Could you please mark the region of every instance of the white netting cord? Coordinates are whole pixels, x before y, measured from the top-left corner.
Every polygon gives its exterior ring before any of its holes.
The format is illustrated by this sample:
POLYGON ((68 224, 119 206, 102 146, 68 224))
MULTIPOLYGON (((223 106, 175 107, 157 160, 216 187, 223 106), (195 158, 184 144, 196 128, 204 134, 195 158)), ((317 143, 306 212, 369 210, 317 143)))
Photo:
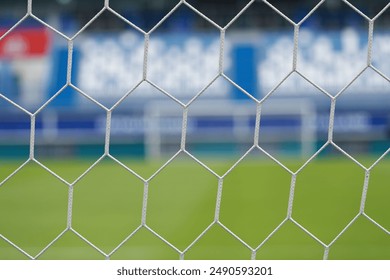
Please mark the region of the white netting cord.
MULTIPOLYGON (((16 174, 31 161, 35 162, 52 175, 63 183, 68 186, 68 200, 67 227, 53 240, 35 256, 31 256, 6 236, 0 234, 0 238, 17 249, 30 259, 37 259, 68 231, 72 232, 102 255, 108 259, 142 228, 146 229, 177 252, 180 259, 185 259, 185 255, 213 226, 219 226, 236 239, 251 252, 249 257, 255 259, 257 253, 270 238, 288 221, 293 223, 322 246, 324 250, 323 258, 327 259, 332 246, 343 234, 360 216, 364 216, 386 233, 390 234, 385 228, 365 213, 365 204, 369 187, 370 171, 389 153, 390 149, 369 168, 364 166, 345 151, 333 142, 334 123, 337 98, 360 76, 364 69, 344 88, 334 97, 311 80, 300 73, 298 58, 300 27, 326 0, 319 1, 315 7, 297 24, 268 1, 262 1, 294 27, 294 39, 292 69, 263 99, 258 100, 233 81, 224 73, 225 35, 231 25, 238 20, 243 13, 250 8, 256 1, 252 0, 224 27, 220 26, 185 0, 179 1, 150 31, 146 32, 111 8, 109 0, 104 0, 104 7, 72 37, 68 37, 58 30, 34 15, 33 6, 33 0, 27 0, 27 14, 22 18, 0 38, 0 41, 29 17, 31 17, 68 41, 68 55, 66 85, 61 89, 40 108, 36 112, 32 113, 0 93, 1 98, 24 112, 31 117, 30 148, 29 159, 0 183, 0 187, 16 174), (74 40, 99 18, 104 11, 108 11, 144 36, 144 51, 142 80, 112 107, 108 108, 83 91, 72 83, 73 57, 74 40), (192 99, 186 104, 182 102, 171 93, 166 91, 148 78, 149 52, 150 38, 154 36, 154 31, 166 21, 182 5, 186 6, 198 16, 204 19, 220 32, 220 50, 218 62, 218 74, 192 99), (118 159, 110 153, 111 125, 113 111, 135 90, 143 83, 147 83, 175 102, 183 109, 180 147, 176 154, 148 178, 144 178, 136 172, 125 165, 118 159), (79 94, 87 98, 106 112, 106 124, 104 154, 81 175, 73 182, 68 182, 35 158, 35 144, 36 118, 37 114, 50 104, 66 87, 71 87, 79 94), (293 73, 297 73, 329 98, 331 105, 329 116, 328 141, 294 173, 260 146, 259 139, 261 132, 260 120, 262 115, 262 105, 286 80, 293 73), (75 230, 72 226, 73 200, 73 186, 90 172, 99 163, 107 157, 119 164, 144 184, 144 190, 140 225, 129 235, 112 252, 105 252, 75 230), (360 211, 330 243, 326 244, 293 218, 293 209, 296 180, 302 170, 324 149, 330 144, 352 160, 365 171, 365 178, 362 184, 362 194, 360 211), (187 137, 187 122, 192 103, 219 78, 221 77, 248 96, 256 105, 256 121, 253 133, 254 137, 253 145, 223 176, 219 175, 186 149, 187 137), (216 200, 214 221, 196 238, 184 250, 180 250, 147 224, 149 182, 168 166, 183 152, 218 179, 218 188, 216 200), (220 214, 224 181, 225 177, 234 170, 236 166, 248 156, 254 150, 259 150, 291 175, 291 181, 286 218, 255 248, 251 247, 242 239, 220 221, 220 214)), ((348 1, 343 0, 348 6, 369 22, 368 38, 367 67, 371 68, 378 74, 389 81, 388 77, 372 65, 374 28, 375 20, 388 8, 390 3, 372 19, 368 17, 348 1)))

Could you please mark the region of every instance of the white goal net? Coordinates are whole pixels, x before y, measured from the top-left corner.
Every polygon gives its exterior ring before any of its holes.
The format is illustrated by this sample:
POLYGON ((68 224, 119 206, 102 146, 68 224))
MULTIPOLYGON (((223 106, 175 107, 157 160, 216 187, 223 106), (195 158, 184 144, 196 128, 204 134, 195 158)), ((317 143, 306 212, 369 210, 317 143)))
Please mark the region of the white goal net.
MULTIPOLYGON (((267 254, 269 248, 280 250, 286 240, 272 248, 267 245, 289 228, 298 241, 292 251, 308 241, 318 254, 294 256, 298 258, 330 258, 333 248, 360 223, 369 222, 369 228, 384 240, 383 248, 389 248, 389 204, 365 211, 370 191, 380 197, 376 170, 389 180, 385 170, 389 151, 390 124, 389 31, 376 28, 376 23, 389 14, 390 2, 368 17, 353 1, 313 1, 298 20, 275 1, 248 1, 224 24, 217 22, 213 16, 199 8, 196 1, 179 0, 153 24, 147 28, 142 19, 124 14, 116 1, 104 0, 96 12, 90 10, 88 20, 73 32, 62 28, 61 21, 69 15, 43 17, 39 11, 44 1, 26 0, 17 8, 23 11, 17 21, 0 30, 0 111, 0 204, 0 258, 19 258, 15 251, 30 259, 51 258, 82 258, 83 254, 71 250, 92 250, 103 258, 127 258, 123 251, 142 252, 151 248, 141 239, 137 239, 140 233, 148 234, 169 248, 178 259, 185 259, 205 241, 210 251, 230 252, 229 245, 218 246, 218 233, 226 237, 239 251, 230 258, 278 258, 267 254), (318 31, 314 18, 325 11, 335 14, 340 4, 354 16, 352 22, 362 22, 366 29, 334 28, 328 32, 318 31), (275 21, 286 27, 283 31, 259 30, 240 20, 248 14, 259 20, 255 6, 262 4, 275 21), (58 231, 54 237, 36 229, 56 206, 54 201, 61 201, 63 212, 55 218, 58 231), (106 228, 102 222, 114 219, 103 208, 122 210, 127 234, 115 235, 116 226, 106 228), (323 234, 317 224, 323 222, 327 228, 347 203, 352 205, 345 219, 329 234, 323 234), (74 244, 57 255, 50 255, 52 249, 70 240, 70 233, 85 245, 77 249, 74 244), (186 36, 188 22, 197 20, 208 27, 208 32, 201 31, 195 36, 186 36), (337 193, 322 201, 321 194, 345 188, 352 192, 340 198, 337 193), (17 220, 31 211, 38 214, 38 224, 23 220, 24 226, 17 220), (169 21, 181 12, 181 26, 168 33, 169 21), (108 245, 93 236, 97 230, 116 239, 108 245), (20 198, 29 193, 32 201, 26 202, 26 211, 19 214, 20 198), (185 173, 187 164, 200 168, 202 176, 185 173), (42 242, 31 249, 27 243, 37 234, 42 235, 42 242), (331 160, 320 169, 313 168, 325 153, 331 160), (356 178, 338 162, 340 156, 358 174, 356 178), (83 219, 95 221, 95 229, 82 228, 83 219), (264 193, 251 195, 248 183, 255 189, 266 186, 264 193), (123 180, 129 174, 132 178, 128 183, 139 187, 131 192, 123 180), (119 32, 110 30, 112 20, 125 29, 119 32), (185 237, 176 237, 172 232, 180 232, 185 226, 189 232, 185 237), (280 205, 281 211, 263 209, 261 205, 280 205), (61 197, 45 184, 60 185, 61 197), (165 218, 167 204, 178 207, 165 218), (244 223, 258 224, 248 235, 243 228, 251 226, 244 223), (95 195, 107 195, 107 201, 95 202, 95 195), (207 218, 199 222, 195 217, 208 210, 207 218), (275 193, 284 179, 279 203, 275 193), (190 217, 174 218, 177 212, 189 213, 190 217), (37 182, 36 190, 26 189, 30 182, 37 182), (235 208, 235 199, 249 201, 235 208), (108 161, 119 168, 120 172, 105 165, 108 161), (261 169, 266 161, 275 169, 261 169), (168 198, 162 195, 165 187, 171 192, 168 198), (207 202, 196 204, 198 194, 207 202), (123 192, 114 190, 116 185, 124 185, 123 192), (147 164, 154 165, 153 171, 145 171, 147 164), (106 185, 92 189, 99 180, 106 185), (46 84, 51 94, 43 96, 46 84), (184 187, 189 181, 193 181, 192 189, 184 187), (234 221, 229 218, 234 212, 238 213, 234 221), (18 89, 10 82, 18 79, 18 89), (238 191, 231 195, 232 183, 238 191), (45 204, 41 210, 35 207, 40 203, 45 204), (319 206, 326 209, 316 214, 319 206), (15 160, 15 153, 24 160, 15 160), (260 164, 254 165, 259 154, 260 164), (353 198, 353 202, 338 201, 353 198), (387 214, 377 214, 387 208, 387 214), (312 217, 304 216, 313 211, 312 217)), ((389 184, 386 180, 381 187, 385 197, 389 184)), ((144 258, 143 252, 131 256, 144 258)))

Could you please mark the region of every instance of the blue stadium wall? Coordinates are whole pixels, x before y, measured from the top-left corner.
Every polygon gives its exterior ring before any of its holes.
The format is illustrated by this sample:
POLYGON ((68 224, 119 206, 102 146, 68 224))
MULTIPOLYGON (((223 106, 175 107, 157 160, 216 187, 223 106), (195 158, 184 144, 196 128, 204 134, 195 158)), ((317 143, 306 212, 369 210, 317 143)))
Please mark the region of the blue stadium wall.
MULTIPOLYGON (((332 95, 336 94, 360 73, 359 78, 347 89, 341 102, 337 105, 339 118, 334 130, 361 136, 372 135, 364 138, 369 146, 366 151, 376 152, 376 147, 388 147, 390 135, 390 83, 370 69, 360 74, 367 61, 367 32, 346 29, 340 32, 305 30, 301 32, 299 52, 298 69, 301 73, 332 95)), ((103 104, 114 104, 143 77, 138 53, 143 55, 144 40, 139 34, 126 32, 118 34, 86 34, 76 39, 73 54, 72 83, 103 104), (111 60, 110 46, 115 46, 116 55, 125 59, 114 61, 115 65, 100 68, 95 66, 111 60), (112 69, 141 72, 131 78, 132 82, 112 69), (94 56, 102 61, 91 61, 94 56), (134 65, 129 68, 129 61, 134 65)), ((257 99, 261 99, 291 72, 293 40, 291 32, 271 32, 227 33, 225 49, 226 56, 224 72, 239 86, 257 99)), ((152 34, 150 45, 158 47, 150 55, 149 64, 164 65, 182 54, 198 56, 194 59, 180 59, 168 69, 166 76, 153 75, 149 78, 181 100, 188 100, 217 75, 219 54, 219 34, 193 33, 189 34, 177 34, 152 34), (191 68, 190 64, 204 56, 213 60, 213 64, 200 63, 199 68, 182 75, 183 67, 191 68)), ((58 113, 55 120, 50 123, 60 135, 67 135, 76 145, 64 150, 64 154, 83 156, 101 154, 101 145, 82 140, 104 136, 101 111, 79 94, 67 93, 68 88, 54 100, 49 109, 58 113)), ((28 144, 30 132, 30 120, 26 115, 3 100, 0 104, 0 156, 28 155, 28 144)), ((292 98, 310 100, 314 105, 317 117, 316 132, 319 138, 327 133, 328 126, 324 121, 329 115, 329 99, 314 86, 298 75, 292 74, 273 96, 281 99, 292 98)), ((54 42, 49 55, 51 65, 42 100, 47 100, 66 84, 68 54, 67 45, 62 42, 54 42)), ((12 71, 12 64, 3 59, 0 64, 1 93, 28 109, 29 105, 18 99, 22 94, 18 79, 12 71)), ((206 99, 226 101, 239 104, 251 101, 240 89, 226 82, 217 81, 204 95, 206 99)), ((373 49, 373 65, 387 76, 390 72, 390 64, 385 58, 390 56, 390 33, 382 31, 375 34, 373 49)), ((134 120, 127 136, 132 145, 119 145, 113 148, 128 154, 143 157, 145 153, 145 131, 141 123, 134 120)), ((151 92, 139 95, 119 108, 118 112, 124 111, 135 119, 142 119, 145 110, 138 104, 147 104, 157 99, 151 92)), ((212 119, 195 121, 192 128, 202 134, 202 129, 220 125, 212 119)), ((37 116, 36 128, 38 136, 45 128, 44 113, 37 116)), ((232 124, 226 119, 224 126, 226 130, 233 130, 232 124)), ((282 120, 269 125, 281 126, 287 120, 282 120)), ((55 155, 48 147, 47 155, 55 155)), ((300 123, 294 125, 299 129, 300 123)))

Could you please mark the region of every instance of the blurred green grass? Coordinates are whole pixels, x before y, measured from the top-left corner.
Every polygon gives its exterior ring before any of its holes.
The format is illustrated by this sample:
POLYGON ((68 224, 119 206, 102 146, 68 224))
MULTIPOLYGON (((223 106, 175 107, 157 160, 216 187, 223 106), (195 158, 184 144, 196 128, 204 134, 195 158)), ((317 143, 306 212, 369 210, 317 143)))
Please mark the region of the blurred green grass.
MULTIPOLYGON (((142 181, 113 160, 106 158, 79 180, 75 180, 91 165, 91 162, 76 160, 50 160, 43 163, 69 182, 74 182, 72 228, 106 253, 110 253, 124 240, 141 225, 144 185, 142 181)), ((196 162, 184 155, 177 158, 149 181, 146 224, 179 250, 184 250, 214 221, 218 182, 218 178, 196 162)), ((291 179, 291 174, 270 159, 250 156, 239 163, 224 179, 219 221, 254 249, 265 240, 273 230, 286 219, 291 179)), ((30 162, 0 187, 0 234, 34 257, 67 227, 68 186, 34 162, 30 162)), ((345 157, 325 158, 318 157, 297 174, 292 218, 328 245, 348 224, 359 212, 365 174, 361 167, 345 157)), ((365 217, 361 215, 332 245, 329 252, 329 259, 390 259, 390 236, 365 217)), ((257 259, 323 259, 324 247, 292 222, 287 220, 280 228, 257 252, 257 259)), ((219 225, 215 224, 185 253, 185 259, 251 259, 251 251, 219 225)), ((390 161, 388 156, 372 169, 365 208, 365 213, 386 229, 390 229, 390 161)), ((112 255, 111 259, 179 259, 179 253, 143 226, 112 255)), ((104 256, 71 231, 67 231, 64 235, 48 248, 38 259, 104 259, 104 256)), ((126 161, 125 164, 147 179, 158 170, 163 162, 145 161, 126 161)), ((0 259, 25 259, 24 255, 0 238, 0 259)), ((231 166, 231 162, 224 160, 215 160, 207 165, 219 175, 223 175, 231 166)), ((20 163, 1 163, 0 170, 0 181, 4 180, 20 163)), ((290 160, 288 165, 298 169, 299 165, 290 160)))

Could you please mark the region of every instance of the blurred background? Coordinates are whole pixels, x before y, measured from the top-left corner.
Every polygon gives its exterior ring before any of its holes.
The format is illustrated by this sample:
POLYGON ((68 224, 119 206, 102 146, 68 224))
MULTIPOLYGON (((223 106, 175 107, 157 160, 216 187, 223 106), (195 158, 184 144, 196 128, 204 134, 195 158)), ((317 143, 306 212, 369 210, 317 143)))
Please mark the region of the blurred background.
MULTIPOLYGON (((188 102, 201 91, 206 89, 189 109, 187 148, 196 155, 235 155, 244 153, 253 143, 256 108, 251 96, 259 100, 277 88, 263 105, 261 145, 275 155, 287 156, 300 154, 308 156, 318 149, 327 139, 329 122, 330 100, 318 87, 333 96, 342 92, 337 101, 334 135, 335 142, 353 155, 381 154, 388 149, 390 134, 390 96, 388 80, 370 68, 366 69, 368 46, 368 21, 342 0, 326 0, 301 26, 299 42, 298 70, 302 75, 292 72, 293 26, 271 8, 257 0, 236 19, 231 21, 250 2, 245 0, 214 1, 210 0, 186 1, 221 27, 228 25, 224 49, 224 72, 229 79, 218 76, 220 53, 220 32, 213 24, 183 4, 151 34, 148 58, 148 80, 184 103, 188 102), (287 77, 282 86, 276 86, 287 77)), ((77 33, 104 7, 104 1, 46 0, 33 0, 33 15, 61 32, 54 32, 36 19, 28 17, 0 41, 0 91, 4 96, 33 113, 55 94, 61 93, 37 115, 36 125, 37 139, 37 157, 65 156, 70 157, 102 154, 106 127, 106 112, 86 97, 90 97, 109 109, 128 93, 132 93, 113 111, 111 136, 112 152, 115 156, 140 158, 171 155, 178 150, 181 136, 182 108, 149 82, 141 83, 144 59, 144 38, 142 33, 126 23, 127 19, 146 32, 152 29, 178 2, 174 0, 148 1, 112 0, 109 5, 120 17, 109 11, 104 11, 78 35, 77 33), (76 34, 72 58, 72 82, 84 95, 70 87, 63 88, 67 77, 68 45, 65 36, 72 37, 76 34)), ((30 117, 4 99, 0 99, 0 156, 28 156, 30 128, 30 117)), ((390 12, 388 8, 375 22, 372 55, 372 63, 380 72, 390 77, 390 12)), ((15 25, 27 12, 27 0, 2 0, 0 6, 0 33, 4 33, 15 25)), ((290 1, 268 1, 295 22, 300 22, 319 1, 308 0, 290 1)), ((371 19, 387 5, 387 0, 357 1, 349 1, 371 19)))
POLYGON ((32 15, 26 17, 28 0, 0 0, 0 11, 0 47, 0 259, 18 259, 32 256, 47 259, 102 259, 106 257, 95 249, 114 253, 112 258, 159 259, 178 259, 178 252, 192 246, 185 255, 185 259, 249 259, 252 252, 241 241, 255 248, 267 240, 257 253, 257 259, 323 259, 325 244, 332 244, 329 259, 390 259, 389 224, 389 153, 370 170, 370 174, 332 145, 326 147, 301 170, 302 165, 328 140, 332 96, 337 96, 333 127, 333 141, 368 168, 390 148, 390 7, 377 17, 389 2, 385 0, 366 1, 349 0, 356 10, 342 0, 325 0, 310 17, 304 18, 320 2, 316 0, 268 0, 279 12, 262 1, 234 0, 189 0, 178 6, 179 0, 109 0, 110 9, 103 9, 105 1, 32 0, 32 15), (178 154, 167 166, 162 164, 181 149, 184 104, 189 104, 186 135, 186 149, 211 169, 207 169, 185 153, 178 154), (281 13, 296 23, 301 21, 298 44, 297 71, 293 71, 294 27, 281 13), (116 158, 104 157, 108 111, 111 111, 110 134, 110 154, 116 158), (295 187, 292 221, 286 214, 290 210, 292 173, 299 169, 295 187), (31 129, 35 129, 34 160, 29 160, 31 129), (144 32, 151 31, 146 62, 144 32), (148 225, 154 232, 139 225, 146 212, 148 225), (255 148, 246 154, 258 138, 259 144, 268 154, 255 148), (227 27, 223 46, 219 27, 227 27), (256 100, 262 100, 260 119, 256 118, 258 111, 256 100), (366 17, 375 19, 372 39, 369 21, 366 17), (222 201, 217 200, 222 184, 216 173, 223 179, 222 201), (68 184, 43 168, 41 164, 62 177, 68 184), (30 114, 35 114, 35 124, 32 128, 30 114), (23 254, 13 246, 18 246, 31 255, 23 254), (215 222, 215 215, 220 210, 219 224, 215 222), (124 165, 135 171, 140 177, 134 176, 124 165), (148 196, 147 212, 144 208, 146 192, 148 196), (72 53, 68 48, 70 38, 73 43, 72 53), (147 61, 146 81, 142 76, 147 61), (281 162, 269 159, 269 153, 281 162), (308 231, 324 243, 319 243, 308 231), (255 129, 260 121, 260 132, 255 129))

